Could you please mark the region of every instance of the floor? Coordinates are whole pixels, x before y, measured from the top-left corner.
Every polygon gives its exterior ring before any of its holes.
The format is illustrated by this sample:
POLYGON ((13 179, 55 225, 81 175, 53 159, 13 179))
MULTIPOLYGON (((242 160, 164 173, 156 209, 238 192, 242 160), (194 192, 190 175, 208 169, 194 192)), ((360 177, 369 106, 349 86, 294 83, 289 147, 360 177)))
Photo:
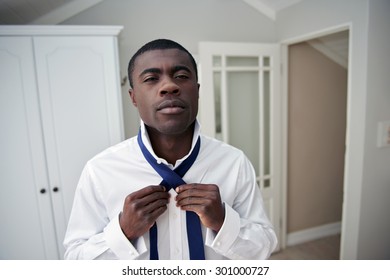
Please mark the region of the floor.
POLYGON ((274 253, 270 258, 272 260, 339 260, 340 242, 340 235, 335 235, 297 245, 289 247, 279 252, 274 253))

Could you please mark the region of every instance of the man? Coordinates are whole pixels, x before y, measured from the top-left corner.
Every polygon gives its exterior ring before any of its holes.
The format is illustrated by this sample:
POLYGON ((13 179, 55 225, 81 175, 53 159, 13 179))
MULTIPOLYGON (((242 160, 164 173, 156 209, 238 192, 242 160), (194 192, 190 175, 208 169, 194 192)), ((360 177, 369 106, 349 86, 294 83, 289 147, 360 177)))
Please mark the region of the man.
POLYGON ((241 151, 228 145, 200 134, 200 126, 197 121, 199 90, 196 64, 191 54, 179 44, 170 40, 160 39, 145 44, 130 60, 128 70, 130 86, 129 94, 134 105, 138 109, 142 122, 139 135, 129 139, 102 152, 87 163, 80 178, 64 243, 66 249, 65 258, 72 259, 265 259, 269 257, 277 242, 273 228, 265 214, 263 203, 252 165, 241 151))

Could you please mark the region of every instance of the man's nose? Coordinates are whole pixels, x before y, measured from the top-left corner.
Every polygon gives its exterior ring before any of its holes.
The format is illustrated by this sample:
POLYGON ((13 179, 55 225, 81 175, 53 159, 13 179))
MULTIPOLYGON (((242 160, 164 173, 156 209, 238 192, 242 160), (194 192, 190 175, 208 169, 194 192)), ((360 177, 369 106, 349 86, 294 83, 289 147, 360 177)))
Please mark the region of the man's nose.
POLYGON ((163 83, 160 89, 160 94, 163 95, 170 93, 171 94, 176 94, 176 95, 180 93, 180 87, 170 78, 166 78, 168 79, 164 79, 163 83))

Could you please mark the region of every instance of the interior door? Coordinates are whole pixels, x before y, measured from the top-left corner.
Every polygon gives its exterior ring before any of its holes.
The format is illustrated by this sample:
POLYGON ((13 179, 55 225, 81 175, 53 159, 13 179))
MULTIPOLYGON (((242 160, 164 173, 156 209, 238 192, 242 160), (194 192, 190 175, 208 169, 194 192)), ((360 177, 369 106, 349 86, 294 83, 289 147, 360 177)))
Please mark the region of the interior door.
POLYGON ((282 146, 281 135, 281 121, 280 78, 279 45, 275 44, 201 42, 199 46, 200 74, 200 105, 199 118, 202 124, 203 133, 219 139, 243 150, 252 163, 256 172, 258 184, 262 192, 266 210, 274 226, 277 236, 280 241, 281 199, 281 150, 282 146))
POLYGON ((61 37, 51 36, 34 37, 37 76, 41 110, 49 173, 49 180, 52 191, 53 210, 55 219, 59 250, 62 257, 64 252, 62 244, 73 201, 74 194, 82 169, 88 160, 106 148, 121 140, 119 124, 117 86, 119 79, 116 72, 116 59, 114 49, 115 39, 102 36, 65 36, 61 37))
POLYGON ((0 151, 1 155, 0 168, 0 259, 58 259, 57 242, 55 234, 51 204, 51 194, 48 188, 48 181, 44 145, 42 134, 40 112, 35 74, 32 39, 31 37, 0 37, 0 129, 1 133, 0 142, 0 151))

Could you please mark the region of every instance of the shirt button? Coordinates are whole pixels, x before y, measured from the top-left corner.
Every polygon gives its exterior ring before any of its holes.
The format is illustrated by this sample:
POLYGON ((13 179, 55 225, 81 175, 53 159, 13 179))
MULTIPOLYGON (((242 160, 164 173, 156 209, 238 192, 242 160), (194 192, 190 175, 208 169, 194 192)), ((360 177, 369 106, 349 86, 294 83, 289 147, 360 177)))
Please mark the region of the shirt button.
POLYGON ((217 242, 216 245, 218 247, 220 247, 221 243, 222 242, 217 242))
POLYGON ((173 216, 173 219, 177 219, 178 215, 175 213, 171 216, 173 216))

